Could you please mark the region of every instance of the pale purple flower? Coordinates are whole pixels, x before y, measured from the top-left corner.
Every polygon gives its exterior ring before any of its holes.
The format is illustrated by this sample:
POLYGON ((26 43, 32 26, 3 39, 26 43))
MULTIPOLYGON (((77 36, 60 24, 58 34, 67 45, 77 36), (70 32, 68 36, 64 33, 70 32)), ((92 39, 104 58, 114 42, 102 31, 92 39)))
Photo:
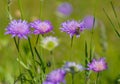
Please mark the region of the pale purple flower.
POLYGON ((89 29, 93 28, 94 24, 94 17, 92 16, 86 16, 82 21, 81 23, 80 21, 80 27, 83 31, 85 29, 89 29))
POLYGON ((63 69, 67 72, 74 73, 80 72, 86 69, 80 64, 76 64, 75 62, 66 62, 64 66, 63 65, 63 69))
POLYGON ((53 27, 50 21, 46 21, 36 20, 34 22, 30 23, 30 25, 33 29, 34 27, 34 32, 32 33, 37 34, 44 34, 49 32, 53 30, 53 27))
POLYGON ((23 38, 27 39, 27 35, 30 34, 30 29, 28 23, 24 20, 12 20, 9 24, 7 28, 6 29, 6 30, 5 34, 10 34, 13 36, 11 37, 16 37, 23 38))
POLYGON ((101 58, 97 60, 95 59, 93 59, 91 63, 88 64, 88 70, 92 70, 96 72, 99 72, 107 69, 107 63, 106 63, 104 58, 101 58))
POLYGON ((72 13, 73 9, 72 5, 69 3, 65 2, 61 4, 60 4, 57 9, 57 11, 60 15, 61 14, 65 16, 68 16, 72 13))
POLYGON ((66 81, 64 80, 66 73, 66 71, 62 69, 58 69, 53 71, 49 74, 48 73, 46 80, 42 83, 44 84, 48 84, 46 83, 51 84, 60 84, 61 82, 64 83, 66 81))
POLYGON ((62 23, 61 26, 63 26, 59 29, 61 29, 61 31, 65 32, 71 36, 69 37, 73 37, 75 34, 78 38, 80 35, 80 31, 81 31, 79 26, 80 26, 78 22, 73 20, 71 21, 67 21, 62 23))

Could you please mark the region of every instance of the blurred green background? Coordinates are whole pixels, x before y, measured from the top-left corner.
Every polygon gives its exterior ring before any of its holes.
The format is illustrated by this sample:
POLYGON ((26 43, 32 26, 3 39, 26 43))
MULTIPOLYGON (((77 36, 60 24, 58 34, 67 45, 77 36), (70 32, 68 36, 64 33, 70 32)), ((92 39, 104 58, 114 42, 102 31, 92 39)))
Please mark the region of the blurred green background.
MULTIPOLYGON (((60 31, 60 24, 64 21, 73 19, 78 20, 80 20, 87 15, 94 15, 95 13, 95 16, 98 21, 95 28, 93 36, 93 45, 95 48, 95 52, 97 55, 104 56, 106 59, 108 64, 108 68, 107 70, 102 72, 101 80, 101 84, 116 84, 115 82, 118 77, 120 74, 120 66, 119 68, 120 62, 120 40, 115 33, 110 23, 105 15, 103 11, 103 7, 105 9, 111 18, 115 25, 117 22, 114 16, 112 9, 110 5, 110 0, 42 0, 44 1, 42 9, 42 14, 40 18, 42 20, 50 20, 52 23, 54 27, 54 34, 51 33, 47 35, 57 36, 60 40, 60 44, 53 52, 56 62, 58 66, 56 67, 60 67, 62 66, 64 61, 67 61, 71 54, 73 58, 72 61, 76 61, 78 63, 84 64, 84 56, 85 58, 84 49, 84 45, 85 39, 89 45, 90 43, 91 34, 89 30, 87 30, 82 33, 81 34, 80 38, 74 38, 73 47, 74 48, 70 48, 70 40, 69 35, 66 34, 60 31), (61 2, 69 2, 73 7, 73 11, 72 13, 69 17, 65 18, 58 17, 56 14, 56 9, 59 3, 63 3, 61 2), (105 44, 105 48, 107 49, 105 53, 103 53, 103 48, 101 45, 101 43, 105 44)), ((15 77, 17 76, 19 69, 16 59, 18 55, 13 39, 8 35, 4 34, 6 28, 9 22, 7 12, 7 0, 0 0, 0 51, 0 84, 12 84, 15 77)), ((40 17, 40 0, 21 0, 22 4, 24 19, 30 22, 31 21, 40 17)), ((17 0, 11 0, 12 2, 10 6, 10 11, 14 19, 19 19, 19 9, 17 0)), ((120 1, 118 0, 111 0, 114 4, 118 15, 120 14, 120 1)), ((81 75, 75 77, 76 83, 74 84, 81 84, 83 83, 79 81, 85 78, 81 75)), ((43 50, 44 59, 49 59, 49 53, 47 50, 43 50)), ((27 44, 26 40, 22 40, 21 47, 22 48, 24 48, 24 43, 27 44)), ((117 30, 120 30, 120 28, 117 27, 117 30)), ((34 39, 34 35, 32 38, 34 39)), ((27 59, 27 55, 25 55, 26 57, 27 59)), ((120 18, 120 16, 117 17, 120 18)), ((69 84, 69 83, 70 82, 66 83, 69 84)))

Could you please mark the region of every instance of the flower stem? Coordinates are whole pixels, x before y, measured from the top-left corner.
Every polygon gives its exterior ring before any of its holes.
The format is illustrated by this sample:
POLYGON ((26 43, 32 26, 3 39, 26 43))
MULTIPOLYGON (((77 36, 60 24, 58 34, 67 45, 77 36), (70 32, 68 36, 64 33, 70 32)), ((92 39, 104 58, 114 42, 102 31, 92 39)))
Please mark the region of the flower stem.
POLYGON ((21 18, 24 19, 23 14, 21 2, 21 0, 18 0, 18 3, 21 15, 21 18))
POLYGON ((34 46, 37 46, 39 40, 39 36, 38 34, 36 41, 36 45, 34 46))
POLYGON ((74 84, 74 73, 72 73, 72 84, 74 84))
POLYGON ((31 43, 30 38, 28 36, 28 40, 31 52, 32 56, 33 60, 34 59, 34 55, 31 43))
POLYGON ((99 84, 99 77, 100 73, 98 71, 97 76, 95 82, 95 84, 99 84))
POLYGON ((71 38, 71 49, 73 45, 73 35, 71 38))
POLYGON ((14 42, 18 52, 19 54, 19 47, 15 37, 14 38, 14 42))
POLYGON ((39 18, 42 18, 42 12, 43 4, 43 0, 40 0, 40 14, 39 18))
POLYGON ((50 51, 50 53, 52 60, 53 69, 55 69, 55 60, 53 55, 53 51, 50 51))
POLYGON ((9 0, 7 0, 7 11, 8 17, 11 22, 12 18, 10 11, 10 7, 11 1, 9 0))

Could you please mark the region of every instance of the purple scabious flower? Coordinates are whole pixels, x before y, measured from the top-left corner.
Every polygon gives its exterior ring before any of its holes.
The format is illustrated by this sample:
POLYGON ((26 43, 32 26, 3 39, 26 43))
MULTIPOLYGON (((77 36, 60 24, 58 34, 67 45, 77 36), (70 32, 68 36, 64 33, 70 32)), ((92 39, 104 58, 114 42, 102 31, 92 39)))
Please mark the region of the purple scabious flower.
POLYGON ((71 36, 69 37, 73 37, 75 34, 78 38, 80 36, 80 32, 81 30, 79 26, 80 26, 78 22, 73 20, 71 21, 67 21, 62 23, 61 26, 63 26, 59 29, 61 29, 61 31, 65 32, 71 36))
POLYGON ((107 69, 107 63, 106 63, 104 58, 100 58, 99 60, 93 59, 92 62, 88 64, 88 68, 89 66, 88 70, 92 70, 96 72, 99 72, 107 69))
POLYGON ((66 71, 62 69, 58 69, 53 71, 49 74, 48 73, 46 80, 42 83, 45 84, 61 84, 59 83, 66 81, 64 80, 66 73, 66 71))
POLYGON ((27 35, 30 34, 30 29, 28 24, 25 20, 21 21, 23 20, 15 20, 11 21, 6 29, 5 35, 6 34, 10 34, 13 36, 11 37, 16 37, 16 36, 20 38, 24 38, 27 39, 27 35))
POLYGON ((68 16, 72 13, 73 9, 72 5, 66 2, 65 2, 61 4, 60 4, 57 9, 57 12, 62 15, 67 16, 68 16))
POLYGON ((92 16, 86 16, 82 21, 81 23, 80 21, 80 27, 83 31, 85 29, 89 29, 93 28, 94 24, 94 17, 92 16))
POLYGON ((50 21, 46 21, 36 20, 34 22, 30 23, 30 25, 33 29, 34 27, 34 32, 32 33, 37 34, 44 34, 49 32, 53 30, 53 26, 52 26, 50 21))

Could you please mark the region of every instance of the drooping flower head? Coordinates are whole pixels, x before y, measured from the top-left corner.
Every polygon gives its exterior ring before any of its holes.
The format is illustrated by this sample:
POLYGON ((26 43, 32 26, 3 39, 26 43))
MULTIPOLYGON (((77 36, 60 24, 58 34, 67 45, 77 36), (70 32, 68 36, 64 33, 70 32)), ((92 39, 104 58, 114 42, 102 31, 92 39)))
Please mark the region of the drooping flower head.
POLYGON ((57 11, 57 13, 64 16, 68 16, 72 13, 73 9, 72 5, 69 3, 65 2, 63 3, 62 3, 58 6, 57 11))
POLYGON ((67 72, 69 72, 73 74, 74 73, 80 72, 84 70, 84 68, 81 64, 77 64, 74 62, 66 62, 64 66, 63 65, 63 69, 67 72))
POLYGON ((42 83, 45 84, 61 84, 59 83, 66 81, 64 80, 66 73, 66 71, 62 69, 58 69, 53 71, 49 74, 48 73, 46 80, 42 83))
POLYGON ((33 29, 34 27, 34 32, 32 33, 37 34, 44 34, 49 32, 53 30, 53 26, 52 26, 50 21, 46 21, 36 20, 34 22, 30 23, 30 25, 33 29))
POLYGON ((99 72, 107 69, 107 63, 106 63, 104 58, 101 58, 97 60, 95 59, 93 59, 91 63, 88 64, 88 68, 89 66, 88 70, 92 70, 96 72, 99 72))
POLYGON ((30 34, 30 29, 28 24, 25 20, 21 21, 23 20, 14 20, 10 22, 10 23, 6 29, 5 35, 6 34, 10 34, 13 36, 11 37, 16 37, 23 38, 27 39, 27 35, 30 34))
POLYGON ((41 46, 46 49, 50 51, 51 51, 56 47, 57 47, 59 43, 57 38, 55 37, 50 36, 43 38, 41 42, 41 46))
POLYGON ((71 36, 69 37, 73 37, 75 34, 78 38, 80 34, 80 27, 78 26, 80 26, 78 22, 73 20, 71 21, 67 21, 62 23, 61 26, 63 26, 59 29, 61 29, 61 31, 65 32, 71 36))
POLYGON ((81 23, 80 21, 80 27, 83 31, 85 29, 89 29, 93 28, 94 24, 94 17, 92 16, 86 16, 82 21, 81 23))

